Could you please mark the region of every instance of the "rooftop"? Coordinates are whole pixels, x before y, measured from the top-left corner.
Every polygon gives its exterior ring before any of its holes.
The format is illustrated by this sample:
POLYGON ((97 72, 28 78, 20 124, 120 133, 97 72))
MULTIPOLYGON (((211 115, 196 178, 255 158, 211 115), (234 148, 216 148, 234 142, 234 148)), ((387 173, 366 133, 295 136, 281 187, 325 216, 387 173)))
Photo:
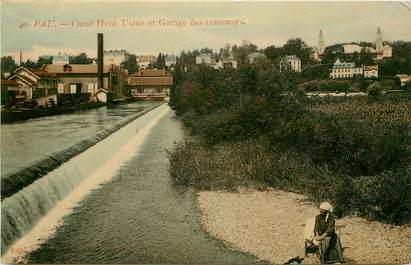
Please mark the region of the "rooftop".
MULTIPOLYGON (((43 66, 43 71, 47 73, 61 74, 62 73, 69 73, 88 74, 97 74, 97 65, 95 64, 74 64, 58 65, 48 64, 43 66)), ((110 70, 110 65, 104 65, 104 68, 103 73, 108 73, 110 70)))
POLYGON ((130 76, 129 81, 129 85, 163 85, 165 86, 172 85, 172 75, 166 71, 165 70, 161 70, 153 69, 155 70, 146 69, 142 69, 144 70, 139 70, 137 73, 130 76))

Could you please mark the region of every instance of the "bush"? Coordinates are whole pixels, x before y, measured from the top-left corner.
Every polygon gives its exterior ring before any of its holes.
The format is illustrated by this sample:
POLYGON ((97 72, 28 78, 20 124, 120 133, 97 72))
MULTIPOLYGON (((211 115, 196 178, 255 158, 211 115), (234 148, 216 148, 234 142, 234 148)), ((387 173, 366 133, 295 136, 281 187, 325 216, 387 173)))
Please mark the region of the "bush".
POLYGON ((361 215, 368 218, 398 225, 405 223, 410 219, 410 207, 409 194, 411 187, 411 167, 409 164, 405 169, 397 171, 386 171, 376 177, 368 178, 362 186, 361 193, 362 194, 359 209, 361 215))
POLYGON ((367 89, 368 91, 368 95, 373 98, 376 98, 382 94, 382 87, 380 83, 379 82, 375 82, 370 85, 369 85, 367 89))
POLYGON ((351 85, 350 81, 344 80, 313 80, 315 81, 310 81, 302 83, 298 85, 298 88, 303 89, 308 92, 320 91, 321 92, 348 92, 351 87, 351 85))
POLYGON ((355 179, 347 175, 330 170, 327 166, 319 166, 311 160, 309 156, 289 149, 268 149, 266 140, 261 138, 232 143, 221 143, 210 148, 206 143, 199 141, 188 141, 177 146, 170 154, 170 173, 176 183, 205 190, 219 190, 236 191, 241 187, 253 187, 261 190, 268 187, 272 187, 288 191, 299 192, 307 194, 311 200, 318 203, 325 200, 332 202, 335 208, 335 214, 340 217, 349 214, 356 214, 371 219, 397 224, 406 223, 410 216, 408 197, 410 186, 411 166, 406 170, 395 172, 385 172, 377 176, 355 179))

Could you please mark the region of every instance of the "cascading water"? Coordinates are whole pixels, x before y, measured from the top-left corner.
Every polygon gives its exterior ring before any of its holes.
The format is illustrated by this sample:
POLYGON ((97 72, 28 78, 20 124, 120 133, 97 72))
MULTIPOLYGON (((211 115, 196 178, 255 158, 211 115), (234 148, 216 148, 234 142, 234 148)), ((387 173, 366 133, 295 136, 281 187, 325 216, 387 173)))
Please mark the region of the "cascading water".
POLYGON ((143 115, 159 105, 155 105, 135 114, 108 128, 99 131, 95 134, 89 137, 83 139, 77 143, 62 150, 53 153, 47 157, 33 163, 29 166, 24 167, 16 172, 7 174, 6 176, 2 176, 1 181, 1 195, 2 199, 8 197, 17 192, 26 186, 29 185, 39 178, 63 164, 63 163, 104 139, 120 128, 126 125, 131 121, 143 115))
MULTIPOLYGON (((36 167, 41 167, 47 173, 43 176, 36 174, 32 175, 34 179, 31 184, 16 192, 2 201, 2 217, 1 238, 2 246, 1 251, 3 256, 16 240, 28 233, 42 217, 49 213, 56 205, 60 201, 88 177, 93 176, 93 173, 104 165, 108 160, 113 159, 113 155, 133 137, 135 137, 137 132, 147 126, 148 122, 156 117, 159 111, 164 111, 165 106, 153 110, 157 105, 130 117, 115 125, 105 130, 99 132, 95 135, 82 141, 75 146, 59 152, 51 159, 59 162, 42 165, 36 165, 36 167)), ((33 172, 29 169, 24 172, 33 172)))

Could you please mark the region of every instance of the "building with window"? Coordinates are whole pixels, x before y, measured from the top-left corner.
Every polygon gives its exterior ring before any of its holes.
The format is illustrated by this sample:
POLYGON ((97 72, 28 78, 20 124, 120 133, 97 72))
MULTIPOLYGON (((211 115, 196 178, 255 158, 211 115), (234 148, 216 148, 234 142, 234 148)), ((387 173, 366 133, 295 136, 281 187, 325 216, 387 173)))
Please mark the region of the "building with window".
POLYGON ((26 96, 26 99, 32 99, 33 97, 33 93, 37 87, 37 83, 40 78, 40 76, 42 72, 36 69, 27 68, 22 66, 15 70, 8 76, 7 80, 13 80, 17 83, 18 87, 20 93, 26 96))
POLYGON ((333 79, 338 79, 351 78, 355 76, 356 75, 363 75, 363 68, 361 67, 355 67, 355 63, 346 62, 342 62, 338 59, 337 59, 333 66, 333 67, 330 73, 330 78, 333 79))
POLYGON ((169 96, 173 80, 172 75, 165 70, 161 70, 155 69, 156 70, 145 69, 141 69, 135 74, 131 75, 128 82, 132 96, 136 98, 164 98, 169 96))
POLYGON ((297 73, 300 73, 301 71, 301 60, 295 55, 288 55, 290 56, 285 56, 282 60, 280 67, 280 68, 287 67, 288 67, 293 71, 297 73))
POLYGON ((141 56, 137 56, 137 65, 138 65, 140 69, 144 69, 151 68, 154 63, 155 62, 157 61, 157 57, 153 55, 139 55, 141 56))
POLYGON ((129 55, 127 51, 123 49, 119 50, 114 50, 104 51, 103 56, 104 60, 104 64, 111 65, 109 64, 114 64, 120 66, 121 64, 122 63, 128 60, 129 55))
POLYGON ((203 53, 201 54, 196 56, 196 64, 204 64, 211 65, 215 63, 211 57, 211 53, 203 53))
POLYGON ((52 58, 52 64, 57 65, 62 65, 69 64, 69 56, 65 55, 59 55, 61 54, 54 56, 52 58))
POLYGON ((398 79, 399 79, 400 85, 403 86, 407 84, 407 83, 411 81, 411 75, 403 74, 398 74, 394 77, 398 79))
POLYGON ((173 55, 167 55, 164 60, 165 60, 165 66, 167 67, 171 67, 175 66, 177 59, 177 57, 173 55))
POLYGON ((378 65, 374 65, 370 66, 363 66, 363 70, 364 78, 378 78, 378 65))
MULTIPOLYGON (((73 64, 59 65, 47 64, 49 65, 44 65, 42 69, 45 74, 52 75, 57 79, 57 94, 89 94, 92 99, 95 99, 95 95, 98 89, 97 84, 98 81, 97 64, 73 64)), ((112 64, 110 65, 104 65, 103 72, 103 89, 113 94, 115 98, 122 98, 123 87, 126 85, 127 70, 120 66, 112 64)))

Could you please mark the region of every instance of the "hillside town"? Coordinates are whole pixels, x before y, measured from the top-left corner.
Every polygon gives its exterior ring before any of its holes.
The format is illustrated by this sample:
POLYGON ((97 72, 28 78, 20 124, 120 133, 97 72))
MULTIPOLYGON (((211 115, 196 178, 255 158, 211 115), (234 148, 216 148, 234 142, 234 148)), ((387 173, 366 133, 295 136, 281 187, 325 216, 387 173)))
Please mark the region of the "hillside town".
MULTIPOLYGON (((279 71, 290 71, 302 88, 305 81, 322 80, 342 80, 349 81, 351 85, 345 92, 367 92, 367 87, 376 80, 384 86, 384 90, 405 90, 411 79, 409 72, 398 69, 393 69, 389 66, 407 57, 393 51, 392 42, 384 41, 381 28, 378 26, 374 43, 356 42, 326 45, 324 33, 320 29, 317 46, 309 47, 302 39, 291 39, 282 47, 269 46, 263 50, 244 39, 240 46, 227 44, 217 52, 207 48, 191 51, 183 52, 178 56, 171 54, 133 54, 124 49, 118 50, 104 50, 102 56, 104 65, 102 87, 98 87, 98 67, 97 58, 90 58, 84 53, 76 56, 64 54, 50 55, 43 55, 35 62, 28 60, 24 61, 24 52, 20 51, 20 57, 17 61, 11 57, 2 56, 2 111, 18 113, 31 110, 64 106, 97 106, 135 99, 163 99, 169 97, 173 82, 173 75, 177 70, 186 71, 195 64, 202 64, 217 70, 227 68, 235 69, 249 65, 267 62, 277 64, 279 71)), ((406 43, 394 42, 397 47, 407 45, 406 43)), ((322 89, 312 88, 310 92, 317 92, 322 89)), ((331 90, 322 92, 336 92, 331 90)))

